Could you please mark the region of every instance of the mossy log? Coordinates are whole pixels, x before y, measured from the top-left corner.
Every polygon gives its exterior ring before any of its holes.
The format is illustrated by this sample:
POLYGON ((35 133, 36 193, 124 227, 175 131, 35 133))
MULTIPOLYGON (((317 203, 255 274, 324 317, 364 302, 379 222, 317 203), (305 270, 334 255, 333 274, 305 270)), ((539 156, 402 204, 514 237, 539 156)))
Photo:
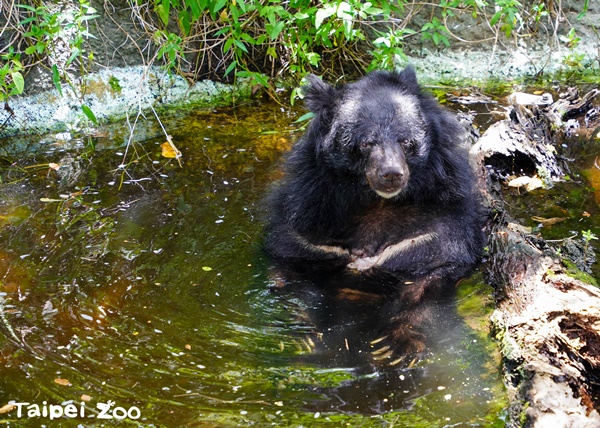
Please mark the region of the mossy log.
POLYGON ((557 254, 543 239, 528 233, 526 229, 514 223, 504 209, 499 182, 512 174, 504 168, 509 167, 527 174, 537 174, 545 180, 559 180, 568 166, 562 165, 554 149, 568 134, 573 120, 578 120, 582 132, 599 126, 593 117, 599 109, 592 104, 599 91, 593 91, 580 98, 571 91, 553 104, 542 107, 513 104, 508 118, 492 126, 473 147, 471 153, 481 167, 480 179, 486 183, 488 201, 495 215, 490 225, 489 242, 489 257, 484 266, 488 279, 496 289, 497 308, 492 317, 493 326, 502 348, 505 380, 511 399, 509 427, 600 427, 600 415, 597 410, 600 403, 600 288, 577 279, 564 265, 557 254))

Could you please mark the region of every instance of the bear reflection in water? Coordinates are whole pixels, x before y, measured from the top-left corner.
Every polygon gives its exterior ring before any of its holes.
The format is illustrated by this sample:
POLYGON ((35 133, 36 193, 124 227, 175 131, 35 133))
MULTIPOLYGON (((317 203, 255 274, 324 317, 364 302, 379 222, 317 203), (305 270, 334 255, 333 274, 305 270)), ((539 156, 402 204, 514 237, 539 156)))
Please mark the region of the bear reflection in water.
POLYGON ((306 133, 297 141, 285 162, 283 179, 275 186, 268 200, 269 213, 266 229, 265 249, 277 262, 286 276, 309 275, 311 283, 324 287, 326 295, 340 305, 331 304, 330 311, 352 310, 351 305, 372 305, 373 339, 368 342, 373 346, 372 359, 390 364, 404 364, 423 352, 433 327, 432 305, 451 294, 458 280, 468 274, 479 259, 484 240, 482 229, 485 218, 464 142, 465 131, 452 114, 440 107, 432 97, 421 91, 412 67, 400 72, 375 72, 354 83, 335 88, 312 76, 304 90, 306 104, 314 114, 306 133))

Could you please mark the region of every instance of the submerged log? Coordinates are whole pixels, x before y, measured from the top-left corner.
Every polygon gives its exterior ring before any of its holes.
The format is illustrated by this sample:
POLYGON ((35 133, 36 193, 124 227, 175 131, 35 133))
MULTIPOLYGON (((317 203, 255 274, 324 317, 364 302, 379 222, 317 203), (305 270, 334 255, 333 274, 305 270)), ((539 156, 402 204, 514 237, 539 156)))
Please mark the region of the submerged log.
POLYGON ((504 208, 499 183, 514 174, 537 175, 548 185, 564 176, 568 167, 557 157, 555 148, 569 133, 572 117, 581 116, 582 126, 589 131, 599 124, 593 120, 595 107, 592 103, 600 92, 595 90, 580 98, 572 91, 551 105, 546 106, 513 104, 508 118, 492 126, 473 147, 471 153, 482 167, 480 179, 486 181, 487 196, 495 216, 490 227, 489 258, 484 267, 489 280, 496 290, 497 308, 492 317, 494 332, 500 341, 503 356, 505 381, 511 400, 509 427, 600 427, 600 415, 597 410, 600 401, 600 289, 589 283, 576 279, 563 264, 557 252, 545 241, 514 222, 504 208))

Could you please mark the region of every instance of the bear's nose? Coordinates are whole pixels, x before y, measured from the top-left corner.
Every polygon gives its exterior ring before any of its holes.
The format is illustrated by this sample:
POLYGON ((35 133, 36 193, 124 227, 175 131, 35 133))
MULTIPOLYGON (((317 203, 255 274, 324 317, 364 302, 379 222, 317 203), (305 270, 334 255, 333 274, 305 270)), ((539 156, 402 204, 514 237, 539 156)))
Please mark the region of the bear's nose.
POLYGON ((381 181, 381 182, 386 183, 393 183, 392 184, 397 182, 401 179, 402 175, 402 173, 400 169, 396 168, 387 168, 379 172, 379 177, 381 181))

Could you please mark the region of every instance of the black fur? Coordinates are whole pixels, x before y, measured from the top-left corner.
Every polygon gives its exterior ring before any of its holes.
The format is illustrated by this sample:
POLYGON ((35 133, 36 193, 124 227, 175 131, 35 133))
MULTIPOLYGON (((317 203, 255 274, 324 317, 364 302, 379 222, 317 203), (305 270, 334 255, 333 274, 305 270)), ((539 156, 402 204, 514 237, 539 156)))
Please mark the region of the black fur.
POLYGON ((346 272, 382 272, 399 277, 398 289, 403 307, 422 302, 429 291, 446 289, 470 271, 479 258, 483 244, 482 226, 483 218, 474 178, 463 142, 464 131, 453 115, 441 108, 433 98, 420 90, 413 68, 407 68, 401 73, 375 72, 354 83, 335 88, 312 75, 304 91, 306 104, 315 115, 305 134, 294 146, 285 164, 285 175, 269 197, 269 215, 265 248, 272 257, 302 270, 325 269, 342 269, 346 272))
MULTIPOLYGON (((376 72, 355 83, 335 89, 312 75, 305 91, 306 104, 316 114, 307 132, 295 145, 287 161, 284 178, 270 197, 270 215, 266 244, 267 252, 275 258, 290 262, 324 262, 344 266, 357 256, 370 256, 399 241, 427 232, 435 232, 438 236, 430 242, 420 245, 385 263, 382 268, 392 271, 421 275, 445 268, 455 271, 454 279, 464 275, 477 260, 482 246, 481 213, 465 148, 461 146, 463 131, 453 116, 438 106, 434 99, 420 92, 413 69, 406 69, 402 73, 376 72), (392 147, 386 152, 403 151, 409 177, 399 194, 389 199, 383 198, 372 189, 366 177, 369 153, 382 146, 392 147), (398 115, 394 96, 411 96, 417 103, 417 123, 398 115), (342 106, 354 102, 356 113, 349 124, 340 112, 342 106), (339 254, 324 251, 314 246, 336 246, 348 252, 339 254), (410 156, 414 143, 423 146, 424 155, 410 156), (421 141, 411 141, 411 137, 418 134, 421 141), (361 148, 361 142, 371 146, 361 148), (404 139, 410 142, 402 146, 404 139)), ((386 160, 376 158, 374 163, 386 160)))

